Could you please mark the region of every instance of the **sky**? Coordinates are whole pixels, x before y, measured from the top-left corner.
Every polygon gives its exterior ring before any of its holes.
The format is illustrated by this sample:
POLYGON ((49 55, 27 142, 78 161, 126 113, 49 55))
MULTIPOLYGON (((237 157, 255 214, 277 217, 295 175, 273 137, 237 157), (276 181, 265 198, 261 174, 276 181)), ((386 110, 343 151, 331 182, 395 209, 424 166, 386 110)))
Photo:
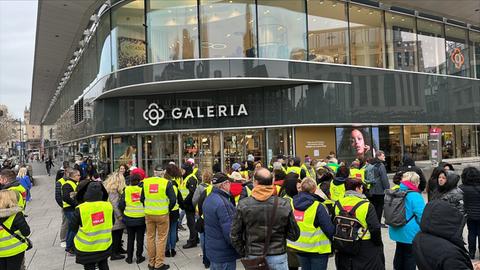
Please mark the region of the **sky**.
POLYGON ((34 53, 37 10, 37 0, 0 0, 0 103, 8 106, 9 113, 16 118, 23 118, 23 113, 25 106, 30 107, 34 53))

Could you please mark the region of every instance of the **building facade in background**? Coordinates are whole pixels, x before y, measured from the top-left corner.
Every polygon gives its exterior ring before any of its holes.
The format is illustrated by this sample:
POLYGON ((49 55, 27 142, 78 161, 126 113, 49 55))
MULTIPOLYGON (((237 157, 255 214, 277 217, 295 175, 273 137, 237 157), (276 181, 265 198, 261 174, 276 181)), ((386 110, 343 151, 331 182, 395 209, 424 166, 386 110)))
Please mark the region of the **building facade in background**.
MULTIPOLYGON (((77 27, 67 32, 77 38, 70 41, 77 49, 65 58, 57 56, 63 67, 47 102, 40 105, 31 100, 35 110, 44 112, 35 120, 45 125, 53 125, 58 144, 49 145, 48 151, 57 153, 63 158, 72 158, 78 151, 91 156, 101 165, 110 170, 124 163, 151 171, 154 165, 194 158, 201 168, 211 168, 217 161, 226 170, 232 163, 244 160, 250 153, 265 164, 278 155, 323 158, 334 151, 341 160, 351 161, 355 158, 371 158, 380 148, 386 152, 388 170, 395 171, 405 153, 417 160, 428 160, 432 155, 429 146, 429 130, 441 131, 440 155, 444 158, 480 157, 480 30, 479 26, 421 11, 367 1, 305 0, 274 1, 264 0, 235 0, 231 1, 193 0, 170 1, 150 0, 112 1, 111 5, 91 0, 77 27)), ((39 0, 39 41, 51 34, 43 22, 56 16, 54 3, 39 0)), ((41 53, 48 47, 37 41, 32 97, 43 91, 40 82, 47 71, 41 69, 41 53)), ((50 38, 65 41, 61 33, 50 38)))

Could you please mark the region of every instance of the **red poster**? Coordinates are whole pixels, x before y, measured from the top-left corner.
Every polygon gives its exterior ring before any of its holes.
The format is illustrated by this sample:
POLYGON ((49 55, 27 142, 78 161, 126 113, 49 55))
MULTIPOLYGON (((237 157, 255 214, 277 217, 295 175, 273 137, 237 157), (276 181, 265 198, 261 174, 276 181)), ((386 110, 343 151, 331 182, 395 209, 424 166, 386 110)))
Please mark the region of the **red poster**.
POLYGON ((105 220, 104 219, 104 213, 103 211, 101 212, 94 213, 91 215, 92 221, 92 225, 95 226, 101 224, 103 224, 105 220))
POLYGON ((295 219, 297 222, 302 221, 304 220, 304 216, 305 212, 303 211, 294 210, 294 215, 295 219))
POLYGON ((131 194, 131 201, 134 202, 139 202, 140 200, 140 194, 139 192, 135 192, 131 194))
POLYGON ((152 193, 158 193, 158 184, 151 184, 149 187, 149 192, 152 193))

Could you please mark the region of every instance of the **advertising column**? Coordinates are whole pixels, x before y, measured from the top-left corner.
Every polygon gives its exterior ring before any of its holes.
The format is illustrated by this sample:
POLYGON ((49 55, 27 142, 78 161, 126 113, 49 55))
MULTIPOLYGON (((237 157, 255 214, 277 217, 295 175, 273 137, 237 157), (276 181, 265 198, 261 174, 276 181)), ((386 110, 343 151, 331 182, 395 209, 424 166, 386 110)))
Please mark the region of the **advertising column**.
POLYGON ((430 128, 429 131, 429 156, 432 163, 432 165, 436 167, 442 160, 442 148, 441 150, 442 145, 441 138, 442 130, 439 128, 430 128))

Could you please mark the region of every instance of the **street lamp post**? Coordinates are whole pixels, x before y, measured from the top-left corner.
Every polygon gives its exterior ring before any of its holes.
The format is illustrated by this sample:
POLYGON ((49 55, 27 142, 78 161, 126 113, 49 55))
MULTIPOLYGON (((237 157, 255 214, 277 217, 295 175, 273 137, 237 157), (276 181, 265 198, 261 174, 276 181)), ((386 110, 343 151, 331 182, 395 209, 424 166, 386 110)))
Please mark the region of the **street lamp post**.
POLYGON ((19 150, 20 154, 19 153, 20 157, 19 156, 20 163, 23 163, 23 158, 24 160, 23 153, 23 135, 22 124, 22 120, 23 119, 19 118, 20 128, 20 152, 19 150))

